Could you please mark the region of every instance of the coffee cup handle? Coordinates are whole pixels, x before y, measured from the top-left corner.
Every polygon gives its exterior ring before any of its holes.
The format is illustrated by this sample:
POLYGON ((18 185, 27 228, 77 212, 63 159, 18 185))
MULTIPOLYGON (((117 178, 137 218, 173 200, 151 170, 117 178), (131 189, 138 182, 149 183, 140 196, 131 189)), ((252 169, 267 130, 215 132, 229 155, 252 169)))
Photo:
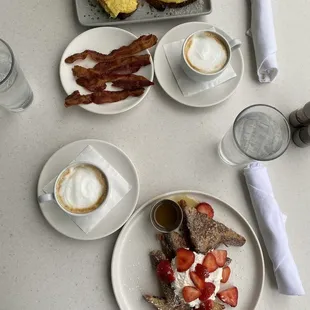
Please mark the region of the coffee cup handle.
POLYGON ((233 40, 229 41, 229 45, 232 51, 236 49, 240 48, 242 43, 241 42, 239 39, 231 39, 233 40))
POLYGON ((39 196, 38 198, 38 202, 41 203, 43 203, 51 201, 55 201, 55 197, 54 193, 47 193, 49 194, 44 194, 39 196))

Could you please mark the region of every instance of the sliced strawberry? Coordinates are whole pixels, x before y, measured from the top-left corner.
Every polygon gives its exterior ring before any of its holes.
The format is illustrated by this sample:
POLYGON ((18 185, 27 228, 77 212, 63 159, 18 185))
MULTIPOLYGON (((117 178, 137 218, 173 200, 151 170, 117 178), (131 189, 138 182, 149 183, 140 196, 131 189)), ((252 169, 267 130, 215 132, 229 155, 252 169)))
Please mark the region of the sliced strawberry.
POLYGON ((191 271, 190 273, 190 277, 195 286, 201 291, 204 290, 205 286, 206 283, 205 283, 204 279, 200 278, 197 274, 196 272, 191 271))
POLYGON ((200 304, 200 306, 198 310, 213 310, 214 305, 214 301, 212 300, 208 300, 205 302, 200 304))
POLYGON ((175 279, 173 271, 170 264, 169 260, 162 260, 157 266, 156 270, 158 275, 159 279, 166 283, 172 283, 175 279))
POLYGON ((181 248, 177 250, 176 255, 176 261, 177 271, 182 272, 183 272, 189 269, 194 262, 195 258, 195 257, 194 253, 186 249, 182 248, 181 248))
POLYGON ((227 266, 223 268, 222 272, 222 276, 221 283, 226 283, 228 280, 230 276, 231 270, 229 266, 227 266))
POLYGON ((209 217, 212 218, 214 217, 214 211, 211 205, 205 202, 200 203, 197 207, 196 206, 198 212, 205 214, 209 217))
POLYGON ((201 292, 196 288, 191 286, 185 286, 182 291, 183 297, 185 301, 185 302, 189 303, 193 301, 201 296, 201 292))
POLYGON ((207 253, 207 254, 204 259, 203 262, 203 267, 204 265, 207 269, 209 273, 214 272, 218 267, 218 265, 217 265, 215 256, 211 253, 207 253))
POLYGON ((209 277, 209 273, 206 267, 201 264, 198 263, 195 268, 195 271, 200 278, 205 279, 209 277))
POLYGON ((225 265, 227 257, 227 251, 225 250, 216 250, 212 251, 213 252, 211 253, 215 256, 217 265, 220 267, 223 267, 225 265))
POLYGON ((233 307, 236 307, 238 302, 238 291, 237 287, 232 287, 230 288, 225 290, 218 293, 217 296, 221 301, 233 307))
POLYGON ((201 296, 198 298, 203 302, 207 302, 207 300, 211 297, 215 290, 215 285, 213 283, 209 282, 207 282, 205 286, 205 288, 202 292, 201 296))

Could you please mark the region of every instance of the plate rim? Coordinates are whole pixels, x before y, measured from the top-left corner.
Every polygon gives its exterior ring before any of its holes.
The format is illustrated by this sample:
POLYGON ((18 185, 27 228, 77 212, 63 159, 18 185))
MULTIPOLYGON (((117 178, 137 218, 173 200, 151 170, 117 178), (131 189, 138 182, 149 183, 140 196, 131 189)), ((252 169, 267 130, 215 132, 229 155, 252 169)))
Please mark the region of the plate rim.
MULTIPOLYGON (((136 210, 137 204, 139 198, 140 190, 140 185, 139 176, 137 170, 135 166, 127 154, 115 145, 109 142, 103 140, 97 139, 83 139, 79 140, 76 140, 65 145, 56 150, 48 159, 43 166, 39 175, 37 182, 37 188, 36 186, 37 192, 36 191, 37 197, 40 195, 40 190, 39 185, 43 172, 46 168, 49 163, 57 156, 59 152, 67 147, 70 147, 71 145, 83 142, 88 143, 92 141, 102 143, 108 145, 112 147, 125 156, 130 164, 135 176, 137 183, 137 192, 135 196, 134 204, 133 208, 125 219, 120 226, 114 229, 108 233, 99 237, 92 237, 88 239, 82 239, 77 237, 73 237, 66 234, 55 227, 51 222, 45 215, 43 211, 43 208, 36 198, 37 203, 44 218, 48 223, 51 227, 61 234, 69 238, 76 240, 85 241, 89 241, 98 240, 109 236, 121 228, 130 218, 136 210)), ((84 234, 87 236, 89 234, 84 234)), ((97 224, 100 225, 100 223, 97 224)))
MULTIPOLYGON (((115 25, 120 25, 118 26, 125 25, 143 23, 152 22, 163 21, 180 19, 181 18, 190 18, 208 15, 212 13, 213 9, 212 1, 211 0, 209 1, 210 7, 210 9, 206 11, 200 12, 202 13, 187 14, 175 16, 171 16, 152 18, 146 18, 142 20, 117 20, 112 24, 115 25)), ((90 27, 111 26, 111 23, 105 22, 98 22, 94 21, 93 23, 82 22, 81 18, 80 17, 80 12, 78 9, 78 0, 75 0, 75 4, 77 17, 80 24, 84 26, 90 27)))
POLYGON ((121 310, 123 310, 122 305, 121 307, 120 297, 115 288, 116 284, 117 264, 117 251, 121 244, 123 238, 126 233, 126 229, 130 226, 131 222, 148 206, 155 201, 159 199, 162 199, 168 196, 178 195, 183 194, 196 194, 201 195, 208 196, 222 203, 229 208, 239 216, 245 223, 250 230, 258 248, 260 255, 260 260, 262 268, 262 281, 259 290, 259 294, 254 307, 255 310, 261 298, 265 281, 265 265, 264 256, 261 245, 257 236, 253 228, 243 215, 237 210, 229 204, 217 197, 211 194, 202 191, 196 190, 177 190, 155 196, 144 203, 138 208, 126 223, 119 234, 113 249, 111 264, 111 279, 113 291, 116 299, 117 303, 121 310))
MULTIPOLYGON (((221 32, 231 39, 233 38, 227 33, 223 30, 215 26, 205 22, 201 22, 197 21, 195 22, 191 22, 180 24, 171 29, 167 32, 165 34, 160 40, 157 44, 156 49, 154 55, 154 65, 156 78, 161 87, 167 95, 168 96, 172 99, 184 105, 189 107, 200 108, 206 108, 214 106, 219 104, 225 101, 231 97, 235 92, 240 84, 243 78, 244 72, 244 60, 241 48, 233 52, 239 54, 240 58, 242 71, 241 72, 240 78, 235 88, 223 98, 211 104, 206 104, 200 105, 194 104, 196 103, 191 104, 187 102, 183 101, 181 101, 170 95, 166 89, 163 85, 158 77, 156 67, 156 60, 159 56, 158 57, 160 47, 163 47, 163 43, 162 43, 164 38, 171 34, 171 32, 178 30, 178 29, 190 24, 203 25, 207 27, 214 27, 216 30, 221 32)), ((182 96, 185 98, 190 98, 194 96, 192 96, 186 97, 182 96)))
MULTIPOLYGON (((81 33, 72 39, 68 44, 64 50, 60 59, 59 70, 59 76, 62 87, 67 96, 69 95, 65 89, 61 72, 65 57, 64 56, 70 47, 72 43, 79 39, 84 35, 89 32, 108 31, 111 29, 125 33, 131 36, 132 38, 137 39, 138 37, 133 33, 124 29, 118 27, 108 26, 103 27, 98 27, 86 30, 81 33)), ((106 112, 98 111, 94 111, 87 105, 77 105, 87 111, 95 114, 104 115, 113 115, 123 113, 130 110, 138 105, 147 95, 151 87, 146 87, 144 92, 133 104, 126 108, 122 108, 117 111, 110 111, 106 112)), ((151 77, 150 81, 154 80, 155 69, 154 66, 153 58, 148 48, 144 51, 150 56, 151 77)))

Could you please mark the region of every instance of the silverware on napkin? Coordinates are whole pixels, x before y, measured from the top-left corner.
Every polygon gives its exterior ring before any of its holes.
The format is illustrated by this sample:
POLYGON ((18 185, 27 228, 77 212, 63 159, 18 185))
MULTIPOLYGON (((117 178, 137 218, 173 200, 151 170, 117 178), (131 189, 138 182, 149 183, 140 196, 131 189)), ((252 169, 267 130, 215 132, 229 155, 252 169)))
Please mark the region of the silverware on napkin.
POLYGON ((297 267, 290 251, 285 226, 286 216, 283 215, 274 196, 267 170, 261 163, 255 162, 248 165, 244 170, 246 181, 256 216, 260 231, 267 249, 269 256, 272 261, 279 292, 286 295, 303 295, 305 294, 299 275, 297 267))

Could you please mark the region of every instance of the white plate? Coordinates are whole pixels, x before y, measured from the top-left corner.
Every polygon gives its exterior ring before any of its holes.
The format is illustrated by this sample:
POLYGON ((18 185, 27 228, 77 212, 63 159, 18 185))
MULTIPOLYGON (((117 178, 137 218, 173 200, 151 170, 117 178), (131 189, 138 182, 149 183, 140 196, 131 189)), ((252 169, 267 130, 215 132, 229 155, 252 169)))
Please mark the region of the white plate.
POLYGON ((154 56, 154 63, 156 76, 160 85, 169 96, 175 100, 185 105, 193 107, 209 107, 220 103, 229 98, 237 88, 243 76, 244 66, 243 58, 240 48, 232 52, 231 64, 237 75, 236 77, 218 86, 189 97, 184 97, 179 88, 167 60, 163 46, 168 43, 184 39, 192 33, 201 30, 207 29, 213 27, 229 41, 232 39, 227 33, 218 28, 203 22, 191 22, 189 23, 185 23, 175 27, 165 34, 158 44, 154 56))
MULTIPOLYGON (((72 71, 73 65, 80 65, 86 67, 93 67, 96 63, 87 57, 85 60, 77 61, 72 64, 66 64, 64 61, 67 57, 75 53, 84 51, 85 49, 89 49, 104 53, 108 53, 112 50, 131 43, 131 42, 138 38, 133 34, 120 28, 108 27, 102 27, 100 28, 96 28, 86 31, 75 38, 67 47, 62 56, 60 64, 60 76, 61 82, 66 93, 69 95, 74 91, 79 90, 81 94, 91 93, 76 83, 72 71)), ((124 100, 115 103, 98 105, 94 104, 84 105, 79 105, 83 108, 91 112, 99 114, 115 114, 124 112, 134 107, 143 100, 149 90, 149 86, 141 97, 130 97, 124 100)), ((151 81, 153 81, 154 73, 154 68, 152 58, 151 60, 151 64, 142 68, 136 73, 145 77, 151 81)), ((148 50, 139 53, 142 54, 150 54, 148 50)), ((110 86, 109 90, 113 88, 110 86)), ((118 90, 115 87, 114 90, 118 90)))
POLYGON ((43 194, 42 188, 52 179, 67 165, 88 145, 93 146, 107 161, 113 165, 118 172, 132 185, 132 189, 110 213, 107 217, 103 219, 90 233, 86 234, 53 202, 40 204, 41 211, 46 219, 52 227, 64 235, 74 239, 83 240, 93 240, 105 237, 111 234, 117 230, 126 222, 133 212, 137 204, 139 193, 139 184, 137 172, 132 162, 123 151, 111 144, 100 140, 88 139, 71 143, 63 147, 51 156, 43 168, 39 178, 37 189, 37 196, 43 194))
POLYGON ((213 206, 215 213, 215 219, 220 221, 244 236, 247 240, 246 244, 242 247, 228 247, 228 255, 232 260, 231 267, 232 273, 228 283, 238 286, 239 292, 239 303, 236 310, 244 310, 255 309, 261 294, 265 276, 263 254, 258 240, 253 230, 249 224, 240 213, 224 202, 210 195, 196 191, 178 191, 165 194, 157 197, 147 202, 131 217, 122 230, 115 246, 112 261, 112 282, 115 295, 121 310, 155 309, 142 298, 142 294, 150 294, 160 296, 159 285, 156 277, 156 273, 152 270, 149 255, 149 251, 161 248, 155 237, 156 232, 152 226, 149 218, 151 206, 160 199, 180 195, 188 195, 193 197, 199 201, 204 201, 208 202, 213 206))

